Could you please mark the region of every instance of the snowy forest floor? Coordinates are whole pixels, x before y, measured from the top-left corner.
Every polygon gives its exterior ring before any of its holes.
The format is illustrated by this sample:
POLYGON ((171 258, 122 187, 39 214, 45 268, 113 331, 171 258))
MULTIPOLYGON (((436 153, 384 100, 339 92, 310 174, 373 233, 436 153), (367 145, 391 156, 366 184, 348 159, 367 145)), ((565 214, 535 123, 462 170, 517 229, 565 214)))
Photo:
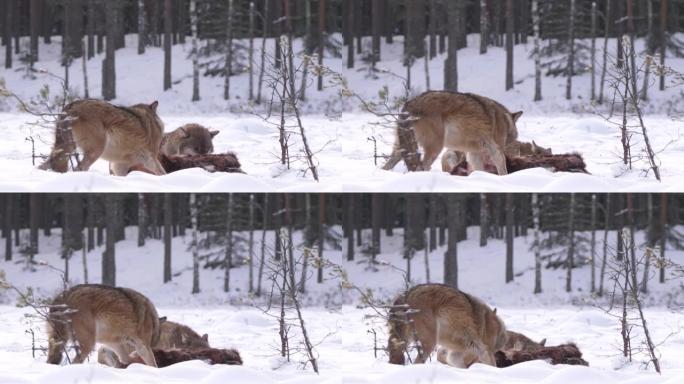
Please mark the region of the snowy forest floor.
MULTIPOLYGON (((135 173, 126 178, 109 177, 106 161, 98 161, 89 173, 63 175, 34 170, 31 159, 32 148, 29 136, 35 140, 37 154, 47 154, 53 138, 52 127, 39 128, 29 125, 36 119, 18 111, 11 99, 0 101, 0 135, 3 145, 0 151, 0 186, 3 190, 38 191, 395 191, 679 191, 684 190, 684 172, 679 165, 684 159, 680 116, 684 110, 682 87, 671 83, 663 93, 652 86, 645 106, 646 122, 664 182, 656 182, 645 161, 641 136, 636 132, 632 138, 635 161, 631 170, 621 164, 621 147, 617 115, 609 123, 601 117, 609 114, 609 105, 595 105, 589 100, 590 78, 588 71, 575 77, 573 99, 565 100, 565 77, 543 77, 543 101, 533 103, 534 67, 530 56, 532 44, 516 45, 514 67, 515 89, 504 92, 505 50, 493 46, 486 55, 479 55, 477 35, 468 36, 469 46, 459 51, 459 90, 484 95, 499 101, 512 111, 521 110, 525 112, 518 124, 521 140, 533 140, 557 153, 579 152, 584 156, 589 174, 554 174, 542 169, 527 170, 503 177, 477 172, 468 177, 453 177, 441 172, 439 160, 428 173, 407 174, 401 165, 391 172, 380 170, 374 162, 374 139, 378 155, 389 154, 394 137, 393 129, 375 125, 380 119, 362 111, 354 99, 340 96, 340 89, 326 81, 323 92, 316 91, 314 77, 309 76, 307 100, 302 106, 303 122, 320 173, 320 183, 313 181, 301 156, 301 139, 294 133, 291 138, 292 165, 289 171, 279 164, 276 115, 264 122, 265 104, 259 106, 247 101, 248 74, 243 72, 231 78, 233 100, 223 101, 223 79, 219 77, 201 77, 201 101, 191 103, 192 68, 188 59, 189 45, 173 47, 172 90, 162 92, 163 51, 150 47, 145 55, 137 55, 135 34, 127 37, 127 47, 117 51, 117 103, 130 104, 160 100, 160 115, 169 131, 192 121, 221 131, 215 140, 215 153, 233 151, 237 153, 247 174, 210 174, 197 168, 161 177, 135 173)), ((391 101, 403 95, 402 77, 407 73, 401 62, 403 43, 398 39, 393 45, 383 44, 380 68, 394 74, 369 72, 360 60, 352 70, 344 68, 345 58, 326 57, 325 64, 346 77, 350 89, 369 100, 377 100, 378 92, 387 86, 391 101)), ((49 75, 38 73, 35 79, 26 79, 24 69, 0 70, 9 89, 26 99, 36 97, 43 85, 49 85, 53 96, 60 84, 49 75)), ((35 66, 61 76, 59 38, 55 38, 54 44, 40 46, 40 60, 35 66)), ((91 96, 100 96, 101 54, 87 63, 91 96)), ((429 62, 432 89, 442 89, 444 54, 429 62)), ((412 96, 427 89, 422 61, 413 68, 412 96)), ((83 97, 82 67, 75 63, 71 69, 71 88, 76 95, 83 97)), ((684 59, 668 57, 667 65, 680 72, 684 72, 684 59)), ((613 91, 606 86, 606 100, 613 99, 613 91)), ((272 92, 264 86, 264 99, 268 101, 272 92)), ((220 59, 220 55, 204 58, 203 62, 220 59)), ((637 49, 641 50, 644 41, 638 40, 637 49)), ((273 41, 268 41, 267 50, 272 50, 273 41)), ((610 41, 611 53, 616 41, 610 41)))
MULTIPOLYGON (((151 298, 161 314, 208 334, 213 347, 237 347, 245 363, 243 367, 209 366, 196 361, 156 370, 141 365, 122 371, 98 365, 93 358, 83 366, 58 367, 47 365, 41 351, 32 358, 30 328, 35 331, 38 345, 45 345, 44 324, 25 316, 33 310, 13 307, 16 297, 8 291, 0 296, 0 382, 169 382, 285 382, 289 383, 348 382, 446 383, 458 380, 473 383, 561 383, 582 381, 589 383, 677 383, 684 379, 684 364, 679 357, 684 351, 684 292, 681 278, 668 272, 665 285, 650 280, 646 315, 662 361, 663 375, 659 376, 643 364, 645 357, 637 354, 632 364, 620 357, 619 321, 599 309, 601 301, 589 293, 591 270, 586 263, 573 270, 573 291, 565 293, 565 270, 543 269, 542 274, 543 293, 532 295, 534 282, 533 255, 529 250, 532 237, 516 237, 514 245, 514 282, 504 284, 505 242, 491 239, 485 248, 478 245, 478 227, 468 228, 468 239, 458 244, 459 286, 496 308, 509 329, 522 332, 536 340, 546 337, 548 346, 571 341, 577 343, 591 367, 552 366, 540 361, 525 363, 504 370, 478 365, 466 370, 451 368, 434 361, 424 366, 401 367, 389 365, 383 351, 374 358, 372 329, 376 331, 380 347, 386 343, 386 325, 368 308, 358 308, 358 295, 340 287, 340 279, 326 268, 322 285, 315 282, 315 271, 310 268, 303 313, 320 361, 320 377, 302 368, 303 357, 295 355, 288 365, 277 356, 278 337, 276 319, 261 312, 263 300, 247 293, 248 267, 244 262, 231 269, 231 292, 223 292, 223 270, 201 269, 200 294, 190 295, 192 283, 191 254, 186 250, 191 237, 173 239, 172 283, 162 284, 163 243, 158 240, 150 240, 140 249, 136 243, 137 228, 128 227, 125 241, 117 243, 117 284, 137 289, 151 298)), ((403 290, 406 261, 401 257, 402 231, 396 229, 393 237, 383 235, 376 270, 368 269, 368 262, 358 250, 355 261, 345 261, 345 250, 325 249, 324 257, 346 270, 350 282, 362 289, 371 289, 378 304, 390 300, 403 290)), ((15 262, 0 263, 9 281, 23 289, 32 287, 36 298, 49 298, 58 292, 62 284, 60 273, 39 264, 33 272, 26 270, 20 258, 15 262)), ((54 229, 52 236, 40 238, 40 252, 35 258, 59 269, 65 262, 59 258, 60 232, 54 229)), ((432 281, 442 282, 444 246, 427 255, 432 281)), ((86 254, 91 283, 100 281, 101 246, 86 254)), ((425 256, 419 252, 412 261, 412 284, 426 282, 425 256)), ((70 263, 71 283, 83 282, 82 256, 76 253, 70 263)), ((667 249, 668 258, 679 264, 684 263, 684 252, 667 249)), ((264 292, 271 291, 267 273, 264 279, 264 292)), ((301 232, 295 232, 294 243, 301 244, 301 232)), ((643 244, 643 232, 637 232, 636 243, 643 244)), ((275 233, 267 232, 266 241, 271 244, 275 233)), ((615 232, 609 232, 609 244, 615 243, 615 232)), ((215 248, 201 252, 207 254, 222 250, 215 248)), ((606 278, 607 293, 613 283, 606 278)), ((262 239, 258 230, 254 239, 262 239)), ((362 236, 367 242, 368 230, 362 236)), ((603 249, 600 240, 596 249, 603 249)))

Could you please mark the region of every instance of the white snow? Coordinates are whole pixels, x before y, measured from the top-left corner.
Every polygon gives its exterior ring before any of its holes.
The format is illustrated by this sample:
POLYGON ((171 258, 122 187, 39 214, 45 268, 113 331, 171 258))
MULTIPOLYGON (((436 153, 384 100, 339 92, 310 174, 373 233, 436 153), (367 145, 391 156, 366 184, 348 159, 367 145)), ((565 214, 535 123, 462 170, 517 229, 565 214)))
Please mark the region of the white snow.
MULTIPOLYGON (((458 243, 460 289, 478 296, 497 309, 508 328, 524 333, 536 340, 547 337, 547 346, 573 341, 580 347, 591 367, 552 366, 542 361, 527 362, 503 370, 478 364, 465 371, 432 361, 422 366, 393 366, 382 351, 374 358, 372 330, 377 332, 379 345, 386 343, 386 328, 382 319, 371 317, 373 310, 357 307, 358 297, 350 291, 340 289, 339 280, 326 269, 324 284, 317 284, 314 277, 308 280, 303 312, 319 360, 320 376, 303 367, 299 356, 288 364, 278 357, 277 321, 257 308, 263 301, 247 293, 248 266, 241 265, 231 270, 231 292, 223 293, 222 270, 201 269, 201 293, 191 296, 191 255, 185 250, 191 238, 173 238, 173 281, 162 285, 163 244, 157 240, 148 240, 144 248, 137 248, 135 228, 127 228, 127 240, 117 243, 117 284, 140 290, 153 300, 160 314, 188 325, 201 333, 208 333, 212 347, 238 348, 244 361, 244 366, 210 366, 196 360, 160 369, 136 365, 124 371, 98 365, 94 359, 81 366, 53 366, 45 363, 45 357, 39 350, 34 359, 31 354, 31 336, 24 331, 33 328, 38 345, 45 345, 43 325, 35 319, 25 317, 32 309, 12 307, 15 296, 7 291, 0 296, 0 383, 90 382, 247 383, 445 383, 456 382, 481 383, 538 383, 561 384, 572 382, 601 383, 680 383, 684 378, 684 362, 680 359, 684 349, 684 321, 681 280, 669 273, 665 284, 650 281, 645 311, 654 340, 658 341, 663 374, 659 375, 643 364, 644 356, 637 355, 631 364, 620 357, 619 320, 605 314, 589 292, 590 268, 585 265, 573 271, 573 292, 565 293, 565 270, 543 270, 543 294, 533 295, 533 256, 528 250, 532 238, 515 238, 514 283, 504 284, 505 244, 499 240, 491 240, 486 248, 479 247, 477 228, 468 228, 468 240, 458 243)), ((367 262, 358 251, 356 261, 345 261, 345 250, 325 249, 325 257, 346 269, 351 282, 363 289, 372 289, 377 300, 389 300, 402 291, 405 262, 401 255, 402 233, 396 230, 393 237, 382 237, 378 268, 375 272, 367 269, 367 262)), ((49 267, 37 266, 37 272, 30 272, 18 261, 0 263, 9 281, 21 288, 32 287, 36 298, 49 298, 60 290, 60 275, 49 267)), ((65 263, 59 258, 60 230, 54 230, 52 236, 40 238, 40 253, 35 257, 59 269, 65 263)), ((431 281, 441 281, 444 247, 439 247, 429 255, 431 281)), ((87 253, 90 281, 99 282, 102 247, 87 253)), ((412 262, 413 283, 426 282, 423 254, 418 253, 412 262)), ((83 282, 81 255, 74 254, 70 267, 71 283, 83 282)), ((673 262, 684 263, 684 252, 668 249, 667 253, 673 262)), ((636 244, 643 243, 643 233, 639 231, 636 244)), ((610 232, 608 241, 615 242, 615 232, 610 232)), ((267 233, 267 242, 273 242, 273 233, 267 233)), ((295 242, 300 243, 300 232, 295 232, 295 242)), ((603 249, 600 240, 596 249, 603 249)))
MULTIPOLYGON (((631 171, 621 164, 619 129, 601 118, 608 113, 608 107, 592 105, 589 99, 589 73, 574 78, 575 93, 572 100, 565 100, 565 78, 543 77, 543 102, 533 103, 533 65, 529 57, 532 45, 518 45, 515 49, 515 89, 504 92, 504 50, 492 47, 486 55, 479 55, 477 35, 469 36, 469 47, 459 51, 460 90, 485 95, 503 103, 511 110, 525 111, 519 123, 520 138, 553 148, 554 153, 580 152, 584 157, 591 175, 554 174, 544 170, 528 170, 504 177, 476 174, 466 177, 455 177, 442 173, 438 160, 429 173, 406 175, 402 164, 391 172, 380 170, 374 163, 372 137, 378 141, 378 154, 389 154, 394 137, 393 129, 376 126, 377 117, 360 111, 357 101, 339 96, 339 88, 330 86, 319 92, 310 84, 307 94, 309 99, 302 107, 304 124, 319 169, 320 183, 313 181, 303 162, 295 161, 287 171, 278 162, 277 129, 257 116, 265 114, 265 107, 246 102, 248 75, 243 73, 231 79, 233 99, 225 102, 222 97, 222 78, 201 77, 201 101, 191 103, 191 66, 187 58, 189 46, 174 46, 172 75, 174 82, 173 90, 162 92, 162 50, 150 47, 143 57, 136 54, 136 36, 127 36, 127 47, 117 51, 117 103, 129 104, 159 100, 161 116, 168 131, 188 122, 200 123, 220 131, 215 141, 216 152, 236 151, 248 175, 212 174, 196 169, 161 177, 137 173, 125 178, 108 176, 107 164, 100 160, 88 173, 63 175, 35 170, 31 163, 31 144, 26 137, 35 137, 37 154, 47 154, 52 140, 51 128, 32 128, 33 117, 17 111, 11 99, 0 100, 0 137, 5 145, 0 150, 0 186, 3 190, 36 191, 403 191, 665 191, 684 191, 683 172, 679 166, 684 158, 680 120, 674 118, 684 109, 681 87, 673 85, 663 92, 651 88, 649 101, 645 104, 646 122, 662 174, 662 183, 656 182, 643 157, 641 136, 633 136, 635 162, 631 171)), ((344 75, 354 91, 369 99, 375 98, 382 87, 387 86, 392 97, 402 96, 402 81, 395 76, 381 73, 370 79, 359 61, 356 69, 345 69, 345 59, 326 57, 326 65, 344 75)), ((59 85, 52 77, 39 73, 36 80, 25 79, 23 70, 0 70, 0 78, 4 78, 8 87, 25 99, 35 97, 43 85, 49 84, 54 94, 59 85)), ((60 43, 57 37, 52 45, 41 45, 38 67, 60 75, 65 71, 58 63, 60 43)), ((378 66, 401 76, 406 76, 400 61, 402 46, 399 38, 394 45, 383 45, 383 59, 378 66)), ((100 96, 101 54, 88 62, 91 97, 100 96)), ((430 61, 432 89, 442 88, 444 55, 430 61)), ((413 68, 413 95, 426 90, 421 62, 413 68)), ((71 86, 77 95, 83 95, 80 63, 71 68, 71 86)), ((684 59, 668 57, 667 65, 684 72, 684 59)), ((293 135, 292 155, 300 154, 299 139, 293 135)), ((612 98, 611 90, 606 88, 606 99, 612 98)), ((265 101, 271 93, 264 87, 265 101)), ((271 40, 266 49, 273 49, 271 40)))

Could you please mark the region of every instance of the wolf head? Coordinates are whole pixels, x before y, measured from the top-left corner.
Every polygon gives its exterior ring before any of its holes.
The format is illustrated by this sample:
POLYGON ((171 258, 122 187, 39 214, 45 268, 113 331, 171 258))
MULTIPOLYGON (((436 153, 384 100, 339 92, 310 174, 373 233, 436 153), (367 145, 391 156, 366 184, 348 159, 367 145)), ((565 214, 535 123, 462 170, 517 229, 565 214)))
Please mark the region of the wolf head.
POLYGON ((179 154, 182 156, 188 156, 208 154, 213 153, 213 144, 212 139, 220 132, 215 130, 210 130, 198 124, 188 124, 178 129, 181 131, 179 147, 179 154))

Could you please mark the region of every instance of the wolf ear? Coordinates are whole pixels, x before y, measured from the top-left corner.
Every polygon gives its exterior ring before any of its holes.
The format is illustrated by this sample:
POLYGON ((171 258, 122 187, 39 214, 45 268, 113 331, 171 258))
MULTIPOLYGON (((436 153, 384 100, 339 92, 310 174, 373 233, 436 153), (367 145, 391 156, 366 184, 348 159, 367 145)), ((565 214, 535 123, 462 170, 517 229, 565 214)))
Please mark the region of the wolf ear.
POLYGON ((208 342, 208 334, 203 334, 202 337, 202 339, 206 342, 208 342))
POLYGON ((523 113, 523 111, 519 111, 517 112, 516 112, 511 115, 514 122, 514 123, 517 122, 522 115, 523 113))
POLYGON ((219 134, 219 131, 217 130, 213 130, 208 132, 210 133, 210 134, 212 138, 219 134))
POLYGON ((493 312, 496 316, 497 312, 497 308, 494 308, 493 312))
POLYGON ((155 101, 149 105, 150 108, 155 112, 156 112, 159 102, 157 101, 155 101))
POLYGON ((159 318, 159 322, 160 324, 166 321, 168 319, 166 318, 168 317, 164 316, 159 318))
POLYGON ((545 346, 546 340, 546 338, 545 338, 543 339, 538 343, 542 346, 545 346))
POLYGON ((183 333, 181 335, 181 343, 185 344, 187 341, 187 335, 183 333))
POLYGON ((187 138, 190 137, 189 133, 187 131, 184 127, 180 127, 179 129, 182 133, 183 134, 183 138, 187 138))

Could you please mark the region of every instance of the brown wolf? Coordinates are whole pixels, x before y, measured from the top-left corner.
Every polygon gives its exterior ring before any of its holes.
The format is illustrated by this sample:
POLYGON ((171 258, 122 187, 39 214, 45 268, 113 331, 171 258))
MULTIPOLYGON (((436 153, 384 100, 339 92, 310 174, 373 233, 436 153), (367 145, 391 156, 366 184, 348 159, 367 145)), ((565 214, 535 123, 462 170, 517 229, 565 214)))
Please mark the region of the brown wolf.
POLYGON ((92 351, 96 343, 100 343, 113 350, 120 361, 128 363, 130 350, 136 350, 147 365, 156 366, 151 347, 158 342, 160 334, 159 319, 155 307, 147 297, 131 289, 92 284, 76 285, 57 296, 52 302, 47 324, 49 342, 47 363, 56 364, 61 363, 64 346, 70 339, 78 344, 78 352, 73 363, 82 363, 92 351))
MULTIPOLYGON (((240 355, 238 351, 234 349, 216 349, 208 348, 190 349, 170 349, 154 348, 153 351, 159 368, 186 361, 195 360, 201 360, 211 365, 217 364, 236 365, 242 365, 243 363, 240 355)), ((134 350, 130 357, 130 363, 142 363, 139 355, 134 350)))
POLYGON ((187 124, 171 132, 164 134, 161 144, 161 153, 167 156, 176 156, 201 155, 213 153, 214 150, 212 140, 220 131, 214 130, 210 130, 198 124, 187 124))
POLYGON ((164 128, 163 124, 156 112, 158 104, 155 100, 152 104, 139 104, 128 107, 118 106, 99 100, 80 100, 69 104, 64 108, 62 116, 56 127, 55 143, 48 159, 38 167, 45 170, 51 169, 58 172, 68 171, 69 156, 78 146, 83 152, 83 158, 77 168, 80 172, 87 170, 99 157, 110 162, 110 173, 124 177, 133 164, 139 164, 159 175, 165 173, 157 159, 164 128))
MULTIPOLYGON (((501 176, 507 173, 505 159, 505 147, 516 139, 518 134, 515 124, 523 112, 512 113, 499 103, 486 97, 468 93, 460 93, 445 91, 427 91, 404 104, 403 111, 412 122, 417 142, 424 150, 423 169, 429 169, 443 148, 468 153, 468 161, 476 170, 484 170, 484 161, 482 154, 486 153, 492 160, 501 176)), ((397 138, 392 154, 383 169, 392 169, 401 159, 401 149, 397 138)))
POLYGON ((507 341, 505 345, 501 350, 512 350, 529 351, 545 347, 546 339, 542 339, 539 343, 535 342, 526 336, 520 333, 512 331, 507 331, 507 341))
MULTIPOLYGON (((156 344, 151 346, 155 349, 194 349, 209 348, 208 338, 208 334, 199 335, 188 326, 171 321, 163 321, 160 325, 160 336, 156 344)), ((98 362, 109 366, 121 368, 125 366, 119 360, 113 351, 105 347, 101 347, 98 351, 98 362)), ((127 354, 130 354, 135 350, 129 349, 127 354)))
POLYGON ((443 350, 440 360, 452 366, 466 368, 477 362, 495 365, 494 353, 502 348, 506 341, 506 330, 503 321, 485 303, 470 295, 442 284, 425 284, 414 287, 395 300, 393 307, 390 311, 388 348, 390 357, 389 362, 393 364, 405 364, 405 353, 412 342, 419 342, 419 350, 415 363, 424 363, 439 344, 443 350))

